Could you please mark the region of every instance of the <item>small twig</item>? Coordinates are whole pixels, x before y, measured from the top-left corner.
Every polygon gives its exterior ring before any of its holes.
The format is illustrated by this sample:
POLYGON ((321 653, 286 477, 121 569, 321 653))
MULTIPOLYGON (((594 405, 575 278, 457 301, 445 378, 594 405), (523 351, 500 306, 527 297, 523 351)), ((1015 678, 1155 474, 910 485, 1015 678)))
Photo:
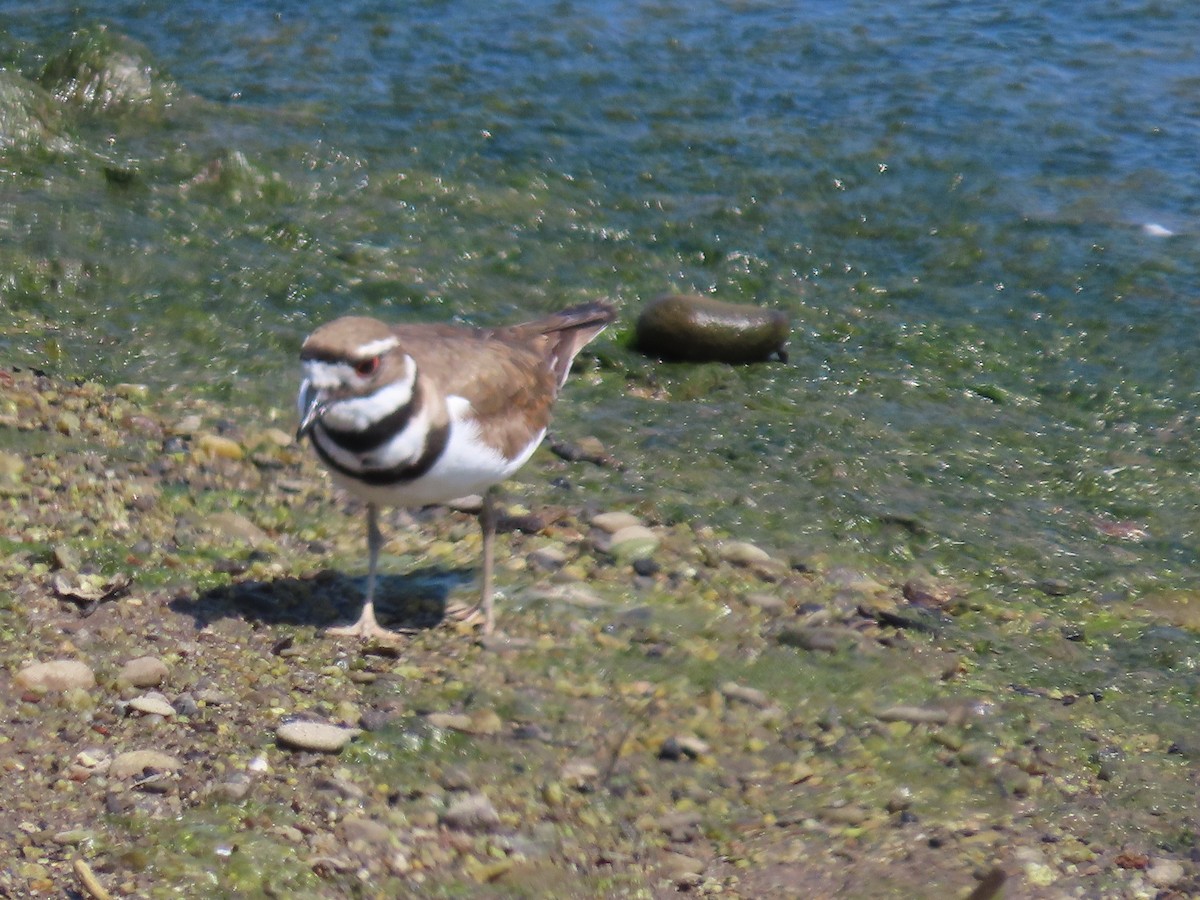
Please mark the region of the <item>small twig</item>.
POLYGON ((647 701, 641 708, 630 720, 611 750, 608 762, 600 778, 600 783, 607 788, 614 773, 623 749, 634 729, 638 724, 642 724, 646 721, 651 703, 647 701))
POLYGON ((73 869, 76 876, 84 893, 95 900, 111 900, 111 895, 99 880, 86 862, 78 857, 73 864, 73 869))

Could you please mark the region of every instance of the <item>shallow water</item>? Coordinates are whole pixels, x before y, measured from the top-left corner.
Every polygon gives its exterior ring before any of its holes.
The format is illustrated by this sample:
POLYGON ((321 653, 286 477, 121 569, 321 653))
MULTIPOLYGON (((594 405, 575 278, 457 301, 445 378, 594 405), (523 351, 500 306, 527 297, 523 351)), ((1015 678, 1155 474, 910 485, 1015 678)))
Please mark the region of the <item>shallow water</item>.
POLYGON ((594 433, 632 466, 625 474, 580 470, 573 479, 613 503, 655 508, 668 519, 702 519, 802 558, 852 556, 903 572, 924 567, 1008 596, 1041 584, 1100 602, 1196 583, 1200 496, 1195 482, 1199 257, 1197 248, 1200 8, 1128 1, 1096 4, 1086 17, 1033 4, 702 2, 425 2, 405 6, 354 0, 342 4, 112 3, 102 19, 63 3, 0 5, 0 60, 32 80, 79 28, 100 25, 142 44, 169 101, 102 113, 68 108, 58 128, 70 145, 52 152, 6 149, 0 179, 0 301, 9 312, 0 335, 3 362, 289 408, 299 341, 316 322, 353 308, 389 317, 508 321, 593 296, 621 302, 623 327, 597 346, 562 404, 558 428, 566 437, 594 433), (640 304, 669 289, 786 309, 794 324, 790 363, 741 368, 657 365, 623 348, 640 304))

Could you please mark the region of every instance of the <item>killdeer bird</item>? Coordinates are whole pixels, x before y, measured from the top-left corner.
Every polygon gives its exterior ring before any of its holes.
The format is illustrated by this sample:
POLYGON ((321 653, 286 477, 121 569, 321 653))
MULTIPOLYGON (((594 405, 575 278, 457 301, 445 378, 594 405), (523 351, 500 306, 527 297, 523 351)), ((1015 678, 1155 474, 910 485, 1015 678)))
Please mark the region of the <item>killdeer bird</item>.
POLYGON ((300 417, 297 438, 307 436, 335 482, 366 501, 369 562, 366 596, 360 617, 354 625, 329 629, 329 633, 391 642, 396 634, 378 625, 374 609, 378 557, 383 542, 378 523, 379 506, 412 507, 437 504, 482 491, 483 570, 480 601, 485 635, 494 629, 492 587, 495 522, 492 487, 517 471, 530 457, 546 433, 553 404, 577 353, 616 317, 608 302, 591 302, 534 321, 490 330, 450 324, 408 324, 391 326, 370 317, 342 317, 318 328, 305 341, 300 352, 304 375, 298 398, 300 417))

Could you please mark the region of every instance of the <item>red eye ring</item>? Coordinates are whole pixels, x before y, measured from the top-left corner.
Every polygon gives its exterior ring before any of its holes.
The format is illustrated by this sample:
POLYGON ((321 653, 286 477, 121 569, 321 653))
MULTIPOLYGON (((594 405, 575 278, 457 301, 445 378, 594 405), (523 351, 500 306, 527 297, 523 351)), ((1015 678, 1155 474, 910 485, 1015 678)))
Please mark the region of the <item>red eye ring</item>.
POLYGON ((379 356, 369 358, 359 361, 354 364, 354 370, 357 375, 362 378, 366 378, 375 374, 379 368, 381 361, 379 356))

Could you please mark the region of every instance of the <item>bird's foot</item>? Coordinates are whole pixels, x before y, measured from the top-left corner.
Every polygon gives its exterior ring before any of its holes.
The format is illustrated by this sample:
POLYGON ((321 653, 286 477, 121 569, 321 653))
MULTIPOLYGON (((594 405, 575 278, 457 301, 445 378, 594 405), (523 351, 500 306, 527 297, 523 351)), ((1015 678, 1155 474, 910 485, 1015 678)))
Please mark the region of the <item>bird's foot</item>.
POLYGON ((484 616, 480 603, 468 604, 458 601, 447 601, 444 613, 444 619, 462 626, 474 626, 483 621, 484 616))
POLYGON ((398 629, 392 630, 384 628, 377 623, 372 607, 367 607, 357 622, 351 625, 330 627, 325 630, 325 635, 331 637, 347 637, 356 638, 365 643, 394 647, 402 643, 405 637, 415 633, 415 629, 398 629))

